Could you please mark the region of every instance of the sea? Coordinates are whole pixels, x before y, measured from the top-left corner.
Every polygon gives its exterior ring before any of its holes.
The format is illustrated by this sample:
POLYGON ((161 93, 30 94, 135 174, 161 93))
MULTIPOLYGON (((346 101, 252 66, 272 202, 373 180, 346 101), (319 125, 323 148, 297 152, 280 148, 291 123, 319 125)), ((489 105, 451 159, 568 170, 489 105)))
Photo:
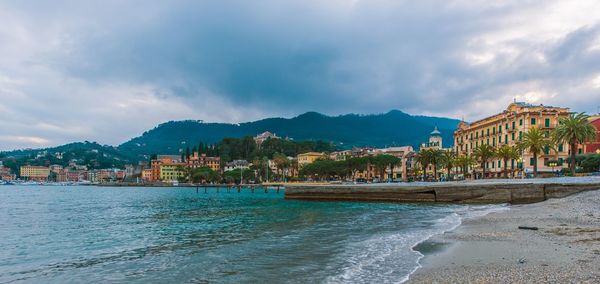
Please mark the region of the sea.
POLYGON ((189 188, 62 186, 7 186, 0 186, 0 283, 311 283, 402 283, 420 266, 419 261, 424 256, 413 247, 434 235, 455 229, 464 220, 506 208, 501 205, 489 206, 316 201, 285 200, 283 190, 240 190, 189 188))

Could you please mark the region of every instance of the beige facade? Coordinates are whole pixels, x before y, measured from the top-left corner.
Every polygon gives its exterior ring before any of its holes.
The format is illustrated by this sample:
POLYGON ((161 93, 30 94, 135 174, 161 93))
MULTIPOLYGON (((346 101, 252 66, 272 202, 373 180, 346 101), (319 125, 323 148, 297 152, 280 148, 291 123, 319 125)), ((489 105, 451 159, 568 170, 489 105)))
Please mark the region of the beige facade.
MULTIPOLYGON (((514 102, 509 105, 506 110, 500 113, 471 123, 461 122, 454 134, 454 151, 458 154, 472 154, 474 149, 484 144, 490 145, 496 148, 503 145, 516 146, 522 139, 523 134, 532 128, 538 128, 550 135, 550 131, 558 125, 558 119, 569 115, 569 109, 565 108, 531 104, 519 102, 514 102)), ((567 167, 568 145, 557 145, 556 151, 548 149, 538 156, 538 172, 549 172, 554 169, 547 165, 548 161, 556 160, 562 163, 562 167, 567 167)), ((503 169, 502 161, 496 159, 489 162, 487 168, 490 176, 499 176, 503 169)), ((528 173, 533 171, 533 155, 525 150, 522 156, 523 170, 528 173)), ((508 168, 517 171, 520 161, 511 160, 508 164, 508 168)), ((561 167, 555 167, 555 171, 561 167)))
POLYGON ((152 170, 150 169, 143 169, 141 175, 143 181, 151 181, 152 177, 152 170))
POLYGON ((319 159, 325 158, 327 156, 323 153, 313 152, 309 152, 307 153, 299 154, 297 157, 299 167, 302 168, 304 165, 309 164, 319 159))
POLYGON ((50 169, 48 167, 38 166, 22 166, 20 169, 20 176, 28 180, 37 181, 47 181, 50 173, 50 169))

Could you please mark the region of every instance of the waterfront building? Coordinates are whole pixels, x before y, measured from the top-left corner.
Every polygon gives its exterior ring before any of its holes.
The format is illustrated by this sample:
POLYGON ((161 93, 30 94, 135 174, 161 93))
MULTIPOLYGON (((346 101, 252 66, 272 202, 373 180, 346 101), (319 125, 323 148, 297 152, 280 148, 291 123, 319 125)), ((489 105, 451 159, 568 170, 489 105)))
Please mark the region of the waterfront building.
POLYGON ((301 168, 305 165, 309 164, 317 160, 318 159, 322 159, 326 157, 327 156, 323 153, 317 152, 306 152, 308 153, 299 154, 297 155, 297 159, 299 168, 301 168))
POLYGON ((67 181, 67 177, 66 170, 61 168, 59 169, 51 170, 52 174, 53 172, 55 176, 55 181, 58 182, 65 182, 67 181))
POLYGON ((208 156, 205 154, 199 154, 198 152, 194 152, 186 162, 187 166, 193 169, 203 167, 209 167, 211 170, 219 172, 221 164, 220 157, 212 157, 208 156))
POLYGON ((125 165, 125 171, 126 177, 130 177, 134 176, 136 171, 136 167, 134 165, 128 164, 129 165, 125 165))
MULTIPOLYGON (((527 104, 522 102, 513 102, 503 112, 469 123, 462 121, 454 133, 454 151, 458 154, 472 154, 474 149, 484 144, 490 145, 496 148, 503 145, 515 146, 522 140, 523 134, 532 128, 539 128, 549 136, 551 131, 558 125, 559 118, 569 116, 569 108, 527 104)), ((570 151, 568 145, 558 144, 555 151, 549 148, 544 150, 538 157, 538 172, 548 172, 568 166, 566 162, 570 151), (554 168, 548 165, 548 162, 556 160, 559 166, 554 168)), ((520 167, 526 172, 532 172, 534 162, 532 153, 524 150, 521 161, 511 160, 507 168, 517 171, 520 167)), ((489 176, 501 176, 503 168, 502 160, 496 159, 489 162, 486 168, 489 176)), ((475 170, 481 172, 477 165, 475 170)))
POLYGON ((14 174, 12 174, 11 169, 2 165, 0 161, 0 180, 9 181, 15 180, 16 179, 16 175, 14 174))
POLYGON ((589 142, 579 146, 578 152, 579 154, 598 153, 600 152, 600 114, 592 116, 588 119, 588 121, 591 125, 595 127, 597 135, 596 140, 592 142, 589 142))
POLYGON ((151 181, 152 175, 152 170, 150 169, 143 169, 141 175, 141 177, 144 182, 147 182, 151 181))
POLYGON ((48 167, 38 166, 21 166, 20 171, 20 176, 28 180, 35 181, 47 181, 50 173, 50 169, 48 167))
POLYGON ((166 164, 172 164, 181 163, 181 157, 176 155, 158 155, 157 158, 152 160, 151 163, 151 177, 150 181, 152 182, 159 181, 161 178, 161 173, 160 171, 161 165, 166 164))
POLYGON ((183 163, 171 163, 169 164, 161 164, 160 167, 160 180, 166 182, 173 182, 178 181, 178 178, 186 176, 185 175, 185 171, 184 173, 183 169, 186 165, 183 163))
POLYGON ((98 182, 97 175, 97 171, 95 170, 92 170, 88 171, 88 181, 89 181, 93 183, 94 183, 98 182))
POLYGON ((225 172, 242 169, 242 170, 246 170, 249 169, 250 165, 250 164, 248 161, 244 160, 234 160, 234 161, 226 163, 224 169, 225 172))

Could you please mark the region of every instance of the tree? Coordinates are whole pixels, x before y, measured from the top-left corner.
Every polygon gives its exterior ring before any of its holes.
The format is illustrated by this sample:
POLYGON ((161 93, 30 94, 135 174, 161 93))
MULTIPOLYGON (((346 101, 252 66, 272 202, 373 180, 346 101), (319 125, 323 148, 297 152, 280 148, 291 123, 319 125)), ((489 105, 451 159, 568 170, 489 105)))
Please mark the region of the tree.
POLYGON ((420 164, 422 168, 423 172, 423 181, 427 180, 426 179, 426 174, 428 166, 432 163, 432 154, 431 150, 426 149, 419 151, 419 152, 416 157, 416 162, 420 164))
POLYGON ((446 169, 448 178, 449 178, 451 173, 451 169, 456 165, 456 154, 451 150, 446 150, 442 152, 442 164, 446 169))
POLYGON ((348 168, 351 173, 352 179, 355 180, 356 174, 357 172, 361 171, 365 171, 367 167, 367 163, 366 158, 362 157, 353 157, 348 159, 346 164, 348 168))
POLYGON ((482 178, 485 179, 487 166, 487 163, 496 155, 493 147, 487 144, 482 144, 473 151, 473 154, 476 160, 481 163, 482 169, 482 178))
POLYGON ((520 155, 519 150, 514 147, 508 145, 504 145, 497 149, 496 153, 496 157, 504 161, 504 177, 507 178, 508 176, 508 169, 507 171, 508 160, 514 159, 518 159, 520 155))
POLYGON ((547 138, 543 131, 542 131, 537 128, 531 128, 528 132, 524 133, 522 141, 518 145, 519 149, 527 151, 533 155, 533 161, 534 159, 533 168, 533 173, 534 177, 537 177, 538 169, 538 155, 543 152, 547 148, 551 148, 552 144, 551 139, 547 138))
POLYGON ((596 140, 597 135, 594 126, 588 123, 589 116, 583 113, 573 113, 567 117, 559 118, 559 125, 553 130, 553 139, 556 144, 564 143, 568 143, 570 148, 570 163, 569 163, 571 174, 575 175, 575 165, 577 150, 577 145, 596 140))
POLYGON ((277 168, 278 173, 278 175, 280 171, 282 173, 280 174, 285 180, 285 170, 289 167, 290 163, 289 159, 284 155, 279 153, 277 153, 273 156, 273 160, 277 168))
POLYGON ((467 174, 469 174, 469 167, 475 164, 475 160, 474 160, 472 155, 462 155, 457 158, 457 165, 460 167, 463 174, 466 177, 467 174))
POLYGON ((371 158, 372 162, 378 174, 380 181, 384 180, 385 178, 385 172, 388 167, 392 168, 391 172, 393 177, 393 165, 394 165, 399 163, 399 158, 396 157, 391 155, 387 155, 383 154, 385 155, 378 155, 371 158))
POLYGON ((438 174, 437 176, 438 169, 443 162, 443 151, 438 149, 431 149, 430 152, 430 161, 433 166, 434 175, 434 179, 437 180, 438 178, 438 174))

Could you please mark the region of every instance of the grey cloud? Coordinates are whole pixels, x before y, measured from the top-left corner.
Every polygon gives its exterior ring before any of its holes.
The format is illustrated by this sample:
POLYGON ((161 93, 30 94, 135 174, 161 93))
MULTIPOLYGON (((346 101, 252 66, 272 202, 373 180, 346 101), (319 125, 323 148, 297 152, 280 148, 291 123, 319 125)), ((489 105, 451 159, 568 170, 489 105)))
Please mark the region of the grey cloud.
MULTIPOLYGON (((101 130, 109 143, 118 143, 165 119, 202 119, 212 121, 243 121, 271 115, 292 115, 312 110, 333 114, 352 112, 364 113, 383 112, 394 108, 416 113, 457 116, 464 114, 468 120, 500 110, 514 97, 530 92, 540 92, 543 104, 564 104, 577 110, 590 111, 585 100, 600 99, 597 89, 583 86, 599 74, 599 50, 589 50, 598 40, 599 15, 591 9, 563 17, 565 29, 545 26, 541 21, 557 5, 568 5, 569 1, 504 1, 500 3, 485 1, 277 1, 182 1, 107 1, 97 2, 63 1, 38 2, 16 1, 0 4, 1 9, 18 19, 12 37, 18 39, 22 29, 30 32, 34 42, 21 41, 33 50, 12 60, 0 60, 0 70, 10 70, 4 76, 31 78, 30 82, 16 88, 30 97, 8 106, 22 115, 29 115, 33 121, 47 120, 54 125, 66 120, 77 125, 77 120, 66 115, 71 108, 79 116, 97 115, 86 124, 92 133, 101 130), (129 120, 126 132, 110 130, 117 118, 129 120), (57 111, 43 104, 31 105, 33 98, 50 103, 54 98, 60 105, 57 111), (83 98, 102 101, 106 107, 89 104, 83 98), (548 37, 542 37, 536 28, 547 32, 548 37), (140 99, 156 103, 141 104, 140 99), (482 108, 478 102, 490 102, 482 108), (123 106, 129 116, 120 113, 123 106), (582 24, 577 17, 587 19, 582 24)), ((92 140, 86 131, 55 135, 42 133, 54 143, 77 138, 92 140)), ((12 135, 35 134, 12 130, 12 135)))

